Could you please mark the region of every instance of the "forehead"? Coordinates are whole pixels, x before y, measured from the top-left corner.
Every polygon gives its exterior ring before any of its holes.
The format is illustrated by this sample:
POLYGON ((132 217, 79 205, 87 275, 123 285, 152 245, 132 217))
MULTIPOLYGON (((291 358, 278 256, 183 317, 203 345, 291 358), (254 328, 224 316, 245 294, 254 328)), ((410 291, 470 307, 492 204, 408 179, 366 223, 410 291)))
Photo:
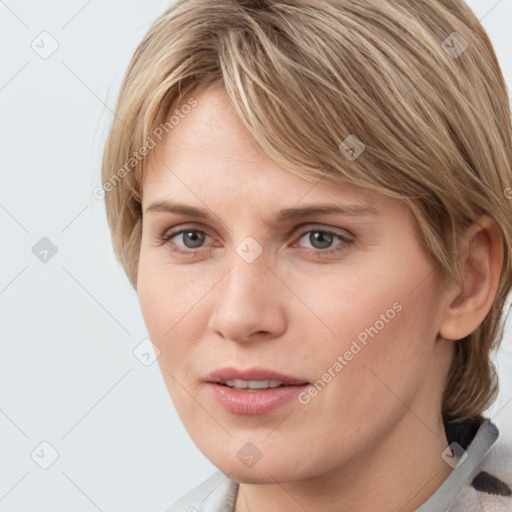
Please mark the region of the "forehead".
POLYGON ((282 167, 261 151, 232 106, 224 90, 216 85, 191 95, 197 100, 197 105, 181 118, 179 123, 162 138, 153 151, 143 182, 143 211, 151 203, 177 197, 182 201, 228 206, 227 200, 233 207, 253 205, 260 208, 270 204, 282 207, 313 202, 344 203, 379 206, 392 200, 355 184, 337 182, 327 176, 323 177, 302 176, 282 167))

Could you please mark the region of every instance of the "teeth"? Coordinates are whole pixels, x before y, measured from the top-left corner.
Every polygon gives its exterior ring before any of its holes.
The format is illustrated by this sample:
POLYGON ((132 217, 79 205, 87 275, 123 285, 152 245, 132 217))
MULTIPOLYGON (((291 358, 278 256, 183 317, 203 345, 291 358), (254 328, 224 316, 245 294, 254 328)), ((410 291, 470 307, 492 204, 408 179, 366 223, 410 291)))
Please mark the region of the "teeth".
POLYGON ((274 380, 252 381, 248 381, 237 379, 230 379, 221 382, 231 388, 242 389, 260 389, 275 388, 285 384, 283 382, 274 380))

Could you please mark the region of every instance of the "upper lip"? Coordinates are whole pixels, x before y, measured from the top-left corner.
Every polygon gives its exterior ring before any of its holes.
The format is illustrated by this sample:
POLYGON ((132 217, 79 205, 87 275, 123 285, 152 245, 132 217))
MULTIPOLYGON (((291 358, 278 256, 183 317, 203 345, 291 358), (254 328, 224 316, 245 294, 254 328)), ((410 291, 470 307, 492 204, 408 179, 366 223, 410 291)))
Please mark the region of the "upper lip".
POLYGON ((223 367, 212 372, 206 377, 205 381, 211 383, 217 383, 228 380, 235 379, 250 381, 254 381, 273 380, 281 382, 287 385, 298 385, 309 384, 308 380, 292 377, 270 369, 258 367, 245 369, 230 367, 223 367))

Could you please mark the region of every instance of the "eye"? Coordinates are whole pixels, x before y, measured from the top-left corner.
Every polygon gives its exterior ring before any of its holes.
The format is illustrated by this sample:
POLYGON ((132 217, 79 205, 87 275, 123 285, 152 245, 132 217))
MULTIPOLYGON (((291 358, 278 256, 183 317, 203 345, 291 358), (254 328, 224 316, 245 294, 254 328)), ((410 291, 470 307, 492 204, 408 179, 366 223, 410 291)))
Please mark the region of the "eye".
POLYGON ((191 228, 185 228, 170 232, 169 232, 162 237, 162 241, 168 243, 170 250, 177 253, 186 254, 197 254, 198 251, 194 250, 201 248, 206 238, 210 238, 204 231, 191 228), (180 238, 182 243, 183 244, 179 244, 180 238))
POLYGON ((347 249, 353 242, 349 237, 329 230, 317 228, 315 229, 310 229, 301 233, 298 243, 300 246, 300 242, 304 240, 305 242, 310 244, 312 248, 305 247, 306 251, 316 254, 331 254, 334 252, 338 252, 347 249), (336 239, 341 242, 333 246, 336 241, 336 239))

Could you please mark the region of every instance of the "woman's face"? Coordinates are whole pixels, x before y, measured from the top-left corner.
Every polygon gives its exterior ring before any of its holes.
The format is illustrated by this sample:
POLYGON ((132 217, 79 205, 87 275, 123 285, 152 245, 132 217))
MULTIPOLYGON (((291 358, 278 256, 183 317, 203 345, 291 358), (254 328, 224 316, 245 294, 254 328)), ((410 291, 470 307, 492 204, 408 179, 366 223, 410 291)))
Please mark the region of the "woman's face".
POLYGON ((368 458, 380 443, 404 427, 428 429, 438 421, 443 380, 449 361, 448 343, 436 339, 444 298, 436 272, 414 233, 412 218, 404 203, 351 186, 301 178, 286 171, 259 152, 221 89, 208 89, 196 96, 198 103, 171 131, 154 152, 155 161, 146 178, 143 190, 143 228, 137 288, 143 315, 151 338, 162 353, 158 359, 169 393, 191 438, 212 463, 235 480, 256 483, 308 479, 368 458), (255 391, 229 388, 224 381, 231 385, 256 387, 287 383, 280 388, 255 391))

